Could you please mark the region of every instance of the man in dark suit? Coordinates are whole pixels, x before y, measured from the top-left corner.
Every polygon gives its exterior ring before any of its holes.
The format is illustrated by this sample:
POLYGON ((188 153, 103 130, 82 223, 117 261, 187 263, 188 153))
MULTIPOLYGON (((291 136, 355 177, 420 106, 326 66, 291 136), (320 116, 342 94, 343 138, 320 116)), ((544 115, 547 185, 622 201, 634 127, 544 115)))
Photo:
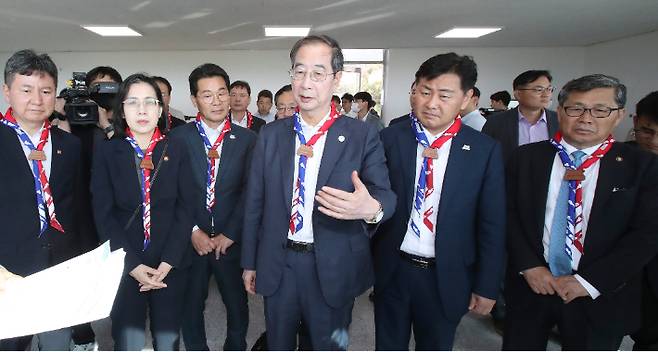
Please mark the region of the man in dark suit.
POLYGON ((563 350, 617 350, 623 336, 636 330, 640 325, 641 270, 656 253, 658 245, 658 160, 653 155, 623 143, 615 143, 610 134, 625 116, 626 88, 616 78, 597 74, 572 80, 563 87, 558 98, 559 132, 551 140, 520 147, 510 161, 508 172, 508 248, 509 258, 505 291, 507 305, 503 349, 544 350, 552 327, 557 323, 563 350))
MULTIPOLYGON (((57 128, 51 128, 47 118, 53 113, 56 94, 57 68, 48 55, 44 54, 39 55, 31 50, 22 50, 13 54, 6 63, 3 90, 5 98, 10 106, 0 124, 0 181, 3 185, 0 189, 0 264, 9 271, 20 276, 26 276, 60 263, 78 254, 80 229, 74 210, 79 207, 80 197, 80 143, 77 138, 57 128)), ((71 338, 71 328, 64 329, 38 334, 40 349, 68 350, 71 338)), ((32 336, 0 340, 0 350, 25 350, 31 342, 32 336)), ((44 300, 48 298, 44 291, 44 300)))
MULTIPOLYGON (((642 328, 631 335, 635 343, 633 347, 634 350, 658 350, 658 255, 645 268, 644 273, 642 293, 642 328)), ((645 150, 654 154, 658 154, 658 91, 654 91, 639 101, 636 106, 635 115, 633 119, 634 127, 635 144, 645 150)))
POLYGON ((209 277, 213 274, 227 311, 227 333, 223 350, 245 350, 247 329, 249 319, 246 293, 243 288, 240 263, 240 246, 244 213, 243 189, 247 178, 247 167, 256 136, 253 132, 235 125, 227 117, 229 110, 229 75, 219 66, 212 64, 204 64, 193 70, 189 77, 190 90, 192 102, 199 111, 197 121, 178 128, 172 132, 172 138, 183 140, 187 146, 193 168, 193 179, 189 180, 194 186, 197 196, 193 216, 196 225, 191 232, 192 247, 188 254, 193 262, 187 287, 183 326, 183 338, 187 350, 208 350, 204 319, 205 302, 208 294, 209 277))
POLYGON ((462 316, 469 310, 487 315, 494 304, 502 275, 505 229, 503 162, 499 144, 462 123, 458 115, 469 101, 477 76, 476 66, 470 57, 449 53, 434 56, 423 63, 416 73, 416 93, 410 123, 400 123, 385 129, 381 134, 389 170, 398 170, 390 175, 392 188, 399 198, 394 216, 380 226, 373 240, 373 248, 376 278, 375 291, 376 350, 408 350, 412 326, 417 350, 452 350, 455 330, 462 316))
POLYGON ((492 137, 501 143, 504 160, 508 159, 514 149, 518 146, 539 141, 546 140, 556 132, 558 124, 555 112, 547 109, 551 102, 551 96, 554 89, 551 84, 552 77, 548 71, 542 70, 531 70, 522 73, 513 80, 514 97, 519 101, 519 106, 513 109, 490 116, 481 131, 492 137))
POLYGON ((162 105, 165 110, 165 115, 167 119, 163 121, 159 121, 158 126, 163 132, 167 133, 171 130, 177 127, 182 126, 186 124, 186 122, 178 118, 173 116, 170 111, 170 103, 171 99, 172 87, 170 83, 166 78, 159 76, 153 76, 153 78, 157 84, 161 92, 163 97, 163 101, 162 105))
POLYGON ((241 127, 246 128, 258 133, 262 127, 266 124, 265 120, 253 115, 247 110, 250 103, 250 99, 251 89, 249 84, 244 81, 236 81, 231 83, 229 88, 230 96, 230 119, 233 124, 241 127))
POLYGON ((302 38, 293 47, 290 54, 292 90, 300 111, 291 118, 283 119, 263 127, 254 149, 245 203, 249 213, 245 218, 242 259, 244 285, 248 292, 262 294, 265 298, 265 310, 268 348, 275 350, 293 350, 296 345, 296 334, 302 318, 308 328, 314 350, 346 349, 349 342, 348 331, 354 299, 372 285, 373 277, 369 240, 379 222, 391 216, 395 205, 395 196, 391 190, 382 146, 376 130, 367 124, 339 115, 337 107, 331 104, 332 92, 339 84, 343 67, 342 51, 334 39, 321 35, 302 38))

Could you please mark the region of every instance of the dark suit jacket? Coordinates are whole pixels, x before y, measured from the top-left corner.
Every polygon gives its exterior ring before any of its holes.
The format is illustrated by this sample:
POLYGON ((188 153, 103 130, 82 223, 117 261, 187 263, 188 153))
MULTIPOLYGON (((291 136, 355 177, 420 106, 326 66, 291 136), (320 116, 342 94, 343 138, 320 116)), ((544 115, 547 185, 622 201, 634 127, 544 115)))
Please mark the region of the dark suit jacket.
MULTIPOLYGON (((641 270, 656 253, 658 246, 658 216, 658 160, 655 156, 623 143, 615 143, 612 148, 600 161, 599 175, 585 239, 584 252, 579 264, 578 274, 602 293, 595 301, 588 297, 577 299, 569 304, 583 304, 592 324, 597 327, 615 333, 631 333, 640 323, 640 284, 641 270)), ((548 265, 544 259, 542 239, 549 181, 556 149, 547 141, 522 146, 515 152, 508 168, 508 248, 509 258, 506 289, 507 305, 531 309, 529 299, 535 294, 528 289, 526 281, 518 273, 530 268, 548 265)))
POLYGON ((395 124, 401 123, 402 122, 409 121, 410 117, 409 113, 405 115, 403 115, 394 119, 389 122, 389 127, 395 124))
POLYGON ((211 236, 212 231, 211 216, 214 221, 214 234, 223 234, 235 242, 228 250, 227 255, 239 257, 244 215, 244 191, 246 187, 247 173, 252 150, 257 136, 251 131, 232 124, 230 133, 225 136, 222 143, 222 149, 215 189, 215 196, 216 202, 210 214, 206 208, 207 155, 204 144, 194 123, 189 123, 171 132, 171 138, 180 140, 186 147, 191 163, 193 177, 189 181, 195 192, 196 197, 193 212, 193 223, 211 236))
MULTIPOLYGON (((503 164, 499 143, 463 124, 460 132, 453 139, 444 180, 438 212, 435 248, 438 289, 446 316, 452 320, 459 320, 467 310, 472 292, 493 299, 497 299, 499 284, 502 278, 505 244, 505 200, 503 164)), ((399 249, 406 233, 415 193, 416 152, 417 142, 411 126, 406 123, 399 123, 384 129, 381 134, 386 153, 388 169, 397 171, 390 174, 391 185, 398 198, 396 212, 392 218, 380 226, 373 240, 373 247, 376 276, 375 290, 383 289, 389 284, 401 260, 399 249)))
MULTIPOLYGON (((246 205, 249 215, 245 217, 243 239, 242 265, 245 269, 257 271, 256 290, 265 297, 273 294, 279 286, 285 263, 286 242, 292 203, 295 151, 295 136, 292 117, 275 121, 265 126, 258 137, 252 159, 247 188, 246 205)), ((322 292, 327 303, 334 307, 342 307, 371 286, 374 279, 370 252, 369 239, 377 226, 367 226, 363 220, 338 220, 327 216, 318 211, 316 201, 312 219, 314 232, 315 259, 322 292)), ((336 121, 327 134, 316 190, 306 190, 314 194, 324 185, 350 192, 354 191, 351 174, 355 169, 372 196, 383 204, 384 220, 392 215, 395 205, 395 196, 390 187, 383 149, 376 130, 370 125, 342 116, 336 121)))
MULTIPOLYGON (((124 230, 138 205, 142 203, 141 189, 134 150, 126 140, 118 138, 114 138, 97 144, 94 156, 91 183, 92 201, 96 223, 101 241, 110 240, 112 249, 122 248, 126 251, 125 270, 127 274, 140 264, 156 268, 163 261, 175 267, 185 267, 188 263, 182 260, 189 243, 192 226, 190 211, 194 191, 187 180, 192 179, 191 168, 185 146, 178 140, 169 139, 168 147, 157 178, 151 185, 151 240, 147 250, 143 251, 144 230, 142 220, 142 208, 126 230, 124 230)), ((152 159, 156 167, 162 155, 166 139, 158 143, 153 153, 152 159)))
POLYGON ((69 259, 79 253, 79 235, 81 230, 75 209, 79 209, 80 197, 80 143, 77 138, 57 128, 51 128, 50 139, 52 146, 52 157, 49 181, 54 201, 57 217, 66 232, 62 233, 49 226, 39 238, 39 217, 35 199, 35 187, 33 175, 17 136, 11 128, 0 124, 0 187, 0 263, 13 273, 23 276, 29 275, 69 259))
MULTIPOLYGON (((507 161, 514 150, 519 144, 518 122, 519 114, 518 106, 517 108, 494 114, 488 117, 486 122, 482 129, 482 132, 492 137, 501 143, 504 161, 507 161)), ((551 138, 557 131, 559 126, 556 112, 545 108, 548 131, 548 137, 551 138)))

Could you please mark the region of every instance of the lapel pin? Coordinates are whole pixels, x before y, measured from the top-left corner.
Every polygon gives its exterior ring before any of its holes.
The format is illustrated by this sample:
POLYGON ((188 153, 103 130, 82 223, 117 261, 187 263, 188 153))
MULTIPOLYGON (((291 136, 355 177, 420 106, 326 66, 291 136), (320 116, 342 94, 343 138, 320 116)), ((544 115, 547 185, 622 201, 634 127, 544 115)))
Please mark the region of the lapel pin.
POLYGON ((462 148, 462 150, 469 151, 470 151, 470 145, 466 144, 464 144, 462 148))
POLYGON ((164 161, 169 161, 169 157, 165 155, 163 158, 164 161))
POLYGON ((615 160, 618 162, 624 161, 623 160, 623 158, 621 156, 617 156, 615 160))
POLYGON ((344 142, 346 138, 342 135, 338 136, 338 140, 341 144, 342 143, 344 142))
POLYGON ((619 188, 617 187, 613 187, 612 192, 614 193, 619 191, 619 188))
POLYGON ((231 139, 236 139, 236 136, 234 134, 230 134, 229 137, 231 139))
POLYGON ((62 154, 62 150, 59 150, 59 149, 55 152, 59 155, 61 155, 62 154))

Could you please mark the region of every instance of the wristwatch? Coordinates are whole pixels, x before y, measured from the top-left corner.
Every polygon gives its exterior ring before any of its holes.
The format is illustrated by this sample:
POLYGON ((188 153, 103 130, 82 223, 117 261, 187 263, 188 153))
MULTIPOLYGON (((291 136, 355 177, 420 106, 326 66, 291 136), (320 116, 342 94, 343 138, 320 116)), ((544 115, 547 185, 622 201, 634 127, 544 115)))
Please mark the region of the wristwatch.
POLYGON ((382 219, 384 214, 383 208, 381 202, 378 201, 379 207, 378 211, 375 214, 372 218, 364 220, 367 224, 375 224, 379 223, 382 219))

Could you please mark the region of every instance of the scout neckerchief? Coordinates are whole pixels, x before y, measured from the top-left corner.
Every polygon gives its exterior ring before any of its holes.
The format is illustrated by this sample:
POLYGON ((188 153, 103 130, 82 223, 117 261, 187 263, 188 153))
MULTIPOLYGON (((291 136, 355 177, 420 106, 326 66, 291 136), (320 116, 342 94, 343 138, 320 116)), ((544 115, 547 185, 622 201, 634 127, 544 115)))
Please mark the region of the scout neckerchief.
POLYGON ((219 157, 218 148, 221 145, 226 134, 231 131, 231 126, 230 119, 226 118, 221 132, 213 144, 211 144, 202 125, 201 118, 201 113, 197 113, 197 118, 195 123, 199 134, 203 141, 207 154, 208 160, 206 190, 206 207, 209 212, 215 203, 215 190, 216 178, 215 174, 216 162, 219 157))

